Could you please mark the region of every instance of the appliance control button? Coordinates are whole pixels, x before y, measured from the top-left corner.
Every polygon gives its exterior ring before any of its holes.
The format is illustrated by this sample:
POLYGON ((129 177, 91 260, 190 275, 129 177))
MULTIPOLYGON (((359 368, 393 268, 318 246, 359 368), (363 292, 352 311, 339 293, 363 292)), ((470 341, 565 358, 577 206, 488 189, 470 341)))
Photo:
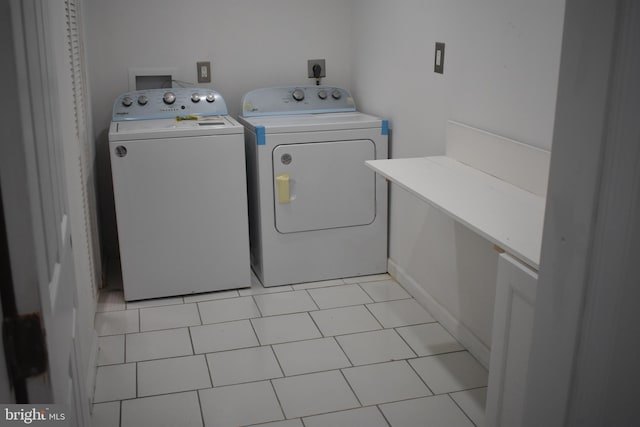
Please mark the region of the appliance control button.
POLYGON ((125 96, 122 100, 122 105, 126 107, 130 107, 133 103, 133 99, 131 97, 127 96, 125 96))
POLYGON ((163 100, 165 104, 172 104, 175 102, 176 98, 175 94, 172 92, 166 92, 163 97, 163 100))
POLYGON ((326 99, 328 95, 326 91, 324 90, 320 90, 318 93, 318 97, 323 100, 325 100, 326 99))
POLYGON ((138 97, 137 101, 139 105, 143 106, 147 104, 148 102, 148 98, 144 95, 142 95, 138 97))
POLYGON ((332 93, 332 97, 337 100, 338 100, 342 97, 342 93, 338 90, 334 90, 332 93))
POLYGON ((193 93, 191 96, 191 98, 192 102, 197 103, 202 99, 198 93, 193 93))
POLYGON ((304 100, 305 96, 304 92, 303 90, 298 88, 299 89, 295 89, 292 94, 293 99, 299 102, 300 101, 304 100))
POLYGON ((211 103, 215 101, 215 95, 212 93, 210 93, 206 95, 206 98, 207 102, 211 103))

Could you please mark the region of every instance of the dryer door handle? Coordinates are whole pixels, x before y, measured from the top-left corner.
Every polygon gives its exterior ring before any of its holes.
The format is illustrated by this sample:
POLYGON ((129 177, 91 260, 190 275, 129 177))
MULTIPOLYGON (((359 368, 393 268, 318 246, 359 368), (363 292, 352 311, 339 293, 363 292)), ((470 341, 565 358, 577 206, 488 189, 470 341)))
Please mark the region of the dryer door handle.
POLYGON ((290 190, 290 178, 288 174, 281 174, 276 176, 276 183, 278 195, 278 202, 281 204, 291 203, 290 190))

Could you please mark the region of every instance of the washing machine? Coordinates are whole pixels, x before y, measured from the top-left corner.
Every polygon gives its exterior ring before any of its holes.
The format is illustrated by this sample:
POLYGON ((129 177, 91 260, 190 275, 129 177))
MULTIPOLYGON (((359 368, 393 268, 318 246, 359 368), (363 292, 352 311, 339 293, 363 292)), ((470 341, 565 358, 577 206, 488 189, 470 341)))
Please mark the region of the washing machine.
POLYGON ((123 94, 115 100, 109 134, 109 144, 124 292, 126 301, 206 292, 250 286, 251 279, 248 236, 248 220, 243 127, 227 113, 225 101, 217 91, 204 88, 172 88, 136 91, 123 94))
POLYGON ((388 158, 388 121, 357 111, 353 97, 343 88, 320 86, 297 86, 258 89, 247 93, 242 100, 243 111, 239 120, 245 127, 245 138, 249 203, 251 261, 254 272, 265 287, 382 273, 387 271, 387 183, 364 165, 366 160, 388 158))

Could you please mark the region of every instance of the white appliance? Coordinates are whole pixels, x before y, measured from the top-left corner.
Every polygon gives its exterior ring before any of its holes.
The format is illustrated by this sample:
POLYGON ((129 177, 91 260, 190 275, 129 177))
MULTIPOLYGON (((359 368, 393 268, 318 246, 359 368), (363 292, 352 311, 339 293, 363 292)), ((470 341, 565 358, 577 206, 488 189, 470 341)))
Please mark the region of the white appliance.
POLYGON ((135 300, 205 292, 250 286, 250 269, 243 127, 227 114, 226 104, 220 94, 210 89, 196 88, 171 88, 128 92, 115 99, 109 135, 109 142, 125 300, 135 300))
POLYGON ((387 272, 387 183, 364 165, 366 160, 387 158, 388 132, 387 121, 357 111, 351 94, 345 89, 321 86, 304 87, 281 87, 260 89, 247 93, 243 99, 243 113, 239 120, 245 126, 250 222, 251 266, 265 287, 387 272))

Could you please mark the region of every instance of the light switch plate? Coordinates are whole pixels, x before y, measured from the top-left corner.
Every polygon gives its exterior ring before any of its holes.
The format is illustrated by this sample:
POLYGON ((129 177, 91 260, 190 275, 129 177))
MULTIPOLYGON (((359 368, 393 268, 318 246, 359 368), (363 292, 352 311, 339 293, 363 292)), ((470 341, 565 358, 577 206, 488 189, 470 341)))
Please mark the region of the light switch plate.
POLYGON ((201 62, 197 62, 197 79, 198 83, 211 83, 211 65, 209 61, 203 61, 201 62))
POLYGON ((435 45, 434 71, 434 72, 438 73, 443 74, 444 68, 445 45, 445 43, 440 42, 436 42, 435 45))

